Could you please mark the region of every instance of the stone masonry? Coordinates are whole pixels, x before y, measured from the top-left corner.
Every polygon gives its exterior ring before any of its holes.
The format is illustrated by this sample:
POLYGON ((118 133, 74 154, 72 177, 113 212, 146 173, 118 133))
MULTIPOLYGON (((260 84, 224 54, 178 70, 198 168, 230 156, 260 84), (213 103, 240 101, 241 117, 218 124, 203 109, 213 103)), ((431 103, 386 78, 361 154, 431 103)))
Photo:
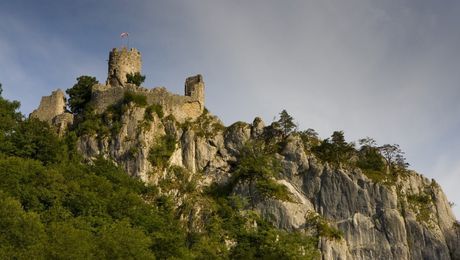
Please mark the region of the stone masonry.
POLYGON ((118 102, 123 98, 126 91, 134 92, 137 94, 146 96, 148 105, 157 104, 162 106, 165 116, 172 115, 180 122, 187 120, 193 120, 200 116, 204 109, 204 83, 202 75, 193 76, 186 79, 185 86, 184 96, 175 94, 169 92, 163 87, 159 87, 151 89, 136 86, 126 82, 126 74, 140 72, 141 70, 141 53, 136 49, 129 49, 123 48, 120 50, 115 48, 109 53, 108 74, 108 78, 105 85, 99 84, 93 86, 91 102, 97 113, 103 113, 109 106, 118 102))
POLYGON ((64 92, 59 89, 52 92, 51 96, 46 96, 42 97, 39 107, 30 114, 30 118, 36 118, 42 121, 48 122, 50 124, 55 126, 58 134, 62 136, 67 129, 69 125, 73 124, 74 116, 70 113, 66 111, 66 100, 64 92))
POLYGON ((58 89, 58 90, 52 92, 51 96, 46 96, 42 97, 39 107, 31 113, 30 117, 37 118, 43 121, 45 121, 51 124, 53 120, 56 116, 65 113, 66 103, 65 95, 62 90, 58 89))
MULTIPOLYGON (((126 91, 130 91, 147 97, 148 105, 158 104, 162 106, 165 116, 172 115, 180 122, 188 120, 194 120, 200 116, 203 112, 205 99, 204 94, 205 88, 202 75, 198 75, 187 78, 185 82, 185 92, 183 96, 168 92, 165 87, 159 87, 151 89, 136 86, 126 82, 126 74, 141 72, 142 63, 141 54, 138 50, 133 48, 129 49, 125 48, 119 49, 115 48, 109 53, 108 68, 108 75, 106 84, 97 84, 92 87, 92 94, 91 103, 95 109, 96 113, 102 114, 109 106, 121 101, 126 91)), ((34 117, 54 125, 58 128, 58 131, 61 135, 69 125, 73 123, 73 115, 66 111, 66 101, 65 94, 61 89, 53 91, 51 95, 43 97, 38 108, 31 113, 29 117, 34 117)))
POLYGON ((132 47, 129 51, 127 48, 123 48, 120 50, 113 48, 109 55, 108 68, 108 76, 106 84, 115 87, 124 87, 127 81, 126 74, 130 74, 141 73, 141 68, 142 64, 140 52, 136 49, 132 47))

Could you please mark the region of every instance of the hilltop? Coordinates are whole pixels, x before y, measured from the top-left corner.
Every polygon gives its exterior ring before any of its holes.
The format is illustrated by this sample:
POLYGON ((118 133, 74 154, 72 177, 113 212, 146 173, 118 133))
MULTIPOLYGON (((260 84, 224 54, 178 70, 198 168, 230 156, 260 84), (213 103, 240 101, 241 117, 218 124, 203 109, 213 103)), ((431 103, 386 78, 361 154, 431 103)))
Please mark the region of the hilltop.
MULTIPOLYGON (((185 79, 183 96, 169 93, 165 88, 148 89, 142 86, 141 55, 137 49, 114 49, 109 53, 108 76, 104 85, 88 75, 80 77, 75 85, 65 92, 58 90, 43 98, 39 107, 25 120, 16 114, 19 105, 2 99, 4 114, 11 124, 3 126, 1 158, 0 167, 4 172, 1 196, 9 203, 0 206, 14 209, 21 220, 31 219, 43 238, 24 240, 29 247, 11 243, 18 255, 40 254, 37 248, 50 247, 41 257, 62 257, 72 241, 82 241, 82 248, 72 256, 79 258, 125 258, 128 251, 136 252, 134 258, 224 258, 249 259, 253 258, 310 259, 460 259, 460 227, 440 186, 436 183, 409 169, 402 152, 397 145, 378 145, 370 138, 362 139, 359 146, 346 141, 343 131, 336 131, 327 139, 321 140, 313 129, 299 131, 287 111, 281 111, 279 119, 267 125, 258 117, 252 123, 239 122, 226 126, 205 107, 205 85, 203 76, 197 75, 185 79), (60 239, 56 234, 71 230, 60 239), (97 244, 99 251, 90 244, 97 244)), ((15 239, 13 235, 3 239, 8 242, 15 239)), ((0 255, 10 256, 5 249, 0 255)), ((15 229, 14 222, 6 228, 15 229)))

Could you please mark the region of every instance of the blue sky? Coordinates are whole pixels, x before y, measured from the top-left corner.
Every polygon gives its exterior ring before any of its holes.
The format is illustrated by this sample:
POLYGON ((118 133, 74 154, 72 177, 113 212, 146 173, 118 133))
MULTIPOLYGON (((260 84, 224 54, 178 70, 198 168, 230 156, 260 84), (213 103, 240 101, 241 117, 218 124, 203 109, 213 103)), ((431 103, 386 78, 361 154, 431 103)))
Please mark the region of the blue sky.
POLYGON ((0 1, 0 80, 4 89, 4 96, 21 101, 23 113, 27 114, 37 107, 41 96, 47 95, 56 88, 66 89, 72 86, 79 75, 94 75, 102 82, 106 80, 108 51, 121 45, 119 34, 125 31, 130 32, 130 45, 139 49, 143 56, 143 72, 147 77, 145 85, 149 87, 164 86, 174 93, 182 93, 185 77, 199 73, 203 74, 206 84, 206 106, 227 124, 240 120, 250 122, 257 116, 261 116, 268 124, 283 108, 293 115, 301 129, 314 128, 323 137, 327 137, 335 130, 343 130, 350 141, 371 135, 380 143, 399 143, 405 152, 412 168, 440 183, 450 200, 459 204, 453 210, 460 216, 460 116, 460 51, 460 32, 459 25, 460 1, 397 0, 381 1, 349 0, 288 1, 260 0, 245 1, 199 0, 137 1, 113 0, 94 1, 46 0, 0 1))

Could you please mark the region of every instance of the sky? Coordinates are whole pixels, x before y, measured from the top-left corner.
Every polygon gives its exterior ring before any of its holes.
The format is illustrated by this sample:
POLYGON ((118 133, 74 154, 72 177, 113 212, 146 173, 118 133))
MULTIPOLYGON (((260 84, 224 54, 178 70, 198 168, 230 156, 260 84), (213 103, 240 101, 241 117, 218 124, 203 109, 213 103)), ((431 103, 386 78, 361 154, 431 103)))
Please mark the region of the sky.
POLYGON ((256 116, 261 116, 268 125, 284 108, 294 117, 300 129, 314 128, 324 139, 336 130, 343 130, 348 141, 355 141, 366 136, 373 137, 380 144, 399 144, 404 151, 411 168, 440 183, 449 200, 457 204, 453 209, 458 219, 460 215, 460 57, 460 1, 396 0, 381 1, 363 0, 165 0, 161 1, 121 0, 6 0, 0 2, 0 81, 3 85, 3 97, 21 101, 21 111, 27 115, 38 106, 41 96, 49 95, 52 90, 70 88, 81 74, 95 76, 101 83, 106 81, 108 52, 127 43, 119 38, 121 32, 129 32, 130 46, 141 50, 147 87, 164 86, 174 93, 183 94, 185 78, 199 73, 203 75, 206 86, 206 107, 228 125, 237 121, 252 122, 256 116))

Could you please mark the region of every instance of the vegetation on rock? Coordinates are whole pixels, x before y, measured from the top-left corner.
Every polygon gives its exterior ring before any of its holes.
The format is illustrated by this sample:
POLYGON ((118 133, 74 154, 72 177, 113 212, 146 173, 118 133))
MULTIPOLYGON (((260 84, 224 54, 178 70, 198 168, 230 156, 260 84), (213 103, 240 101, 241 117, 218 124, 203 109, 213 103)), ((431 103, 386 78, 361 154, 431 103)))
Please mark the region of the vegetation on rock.
MULTIPOLYGON (((320 259, 319 241, 342 240, 345 234, 334 226, 343 227, 344 223, 327 219, 316 213, 306 214, 302 227, 288 231, 277 228, 261 211, 258 202, 270 200, 281 200, 283 205, 296 205, 294 187, 288 188, 281 179, 287 180, 288 171, 284 165, 299 159, 287 158, 307 155, 307 159, 294 166, 299 171, 288 178, 309 178, 304 171, 315 157, 333 168, 331 176, 346 170, 361 170, 374 184, 399 185, 398 180, 405 175, 407 166, 402 152, 397 145, 378 146, 374 140, 369 138, 359 140, 359 147, 346 141, 343 131, 337 131, 323 141, 314 130, 298 131, 292 117, 284 109, 280 114, 280 119, 265 128, 238 122, 227 128, 206 110, 198 119, 178 125, 172 114, 165 118, 161 105, 148 105, 146 96, 128 90, 119 102, 108 107, 104 113, 98 115, 88 106, 87 91, 96 79, 82 75, 74 87, 66 92, 71 96, 69 107, 79 117, 73 127, 61 138, 56 135, 54 127, 35 119, 25 119, 18 111, 19 103, 6 100, 0 96, 0 231, 0 259, 240 259, 320 259), (145 113, 139 121, 140 125, 152 123, 156 117, 166 133, 154 140, 147 158, 153 168, 152 177, 157 178, 155 183, 146 184, 137 179, 129 177, 123 169, 103 157, 91 158, 91 163, 87 163, 76 150, 76 141, 83 136, 107 137, 120 131, 122 123, 133 110, 145 108, 145 113), (172 155, 183 143, 177 143, 180 135, 189 130, 195 133, 196 140, 204 141, 217 151, 227 135, 238 140, 230 140, 234 146, 224 181, 205 184, 205 179, 209 177, 202 167, 195 172, 180 166, 168 164, 172 155), (290 149, 299 153, 292 155, 285 151, 290 149), (253 128, 260 130, 254 135, 253 128)), ((429 186, 419 193, 404 195, 398 194, 400 207, 414 213, 418 221, 432 225, 433 187, 429 186)), ((141 146, 129 146, 127 161, 135 158, 141 146)), ((458 229, 458 222, 454 222, 453 227, 458 229)))
POLYGON ((71 88, 65 91, 69 95, 68 104, 70 111, 74 114, 81 114, 85 109, 87 105, 91 99, 91 90, 92 86, 99 83, 95 77, 89 76, 81 76, 77 78, 77 83, 71 88))
POLYGON ((149 154, 148 159, 153 166, 161 168, 165 168, 167 164, 169 159, 174 151, 176 146, 176 140, 174 136, 170 135, 165 135, 156 139, 156 145, 152 147, 152 148, 149 152, 149 154))
POLYGON ((274 153, 268 148, 264 141, 259 140, 249 142, 241 149, 238 163, 232 176, 231 185, 244 184, 248 185, 249 196, 252 208, 254 209, 257 195, 263 198, 274 198, 287 201, 290 201, 289 192, 285 186, 276 182, 276 180, 281 170, 274 153))
POLYGON ((130 73, 126 74, 127 83, 129 83, 133 84, 137 86, 139 86, 145 81, 146 77, 145 75, 142 75, 138 72, 134 73, 130 73))

